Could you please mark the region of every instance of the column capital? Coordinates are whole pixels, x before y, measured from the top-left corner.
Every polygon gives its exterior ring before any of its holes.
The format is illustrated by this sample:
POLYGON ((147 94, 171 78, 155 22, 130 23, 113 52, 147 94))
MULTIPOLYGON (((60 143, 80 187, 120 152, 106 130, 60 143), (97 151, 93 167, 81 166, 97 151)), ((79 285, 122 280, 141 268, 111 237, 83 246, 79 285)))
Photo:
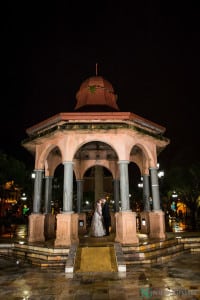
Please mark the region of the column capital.
POLYGON ((71 165, 75 164, 73 161, 64 161, 61 163, 66 164, 73 164, 71 165))
POLYGON ((158 170, 158 169, 157 165, 156 167, 149 167, 150 170, 158 170))
POLYGON ((120 160, 119 159, 118 164, 129 164, 131 162, 128 160, 120 160))

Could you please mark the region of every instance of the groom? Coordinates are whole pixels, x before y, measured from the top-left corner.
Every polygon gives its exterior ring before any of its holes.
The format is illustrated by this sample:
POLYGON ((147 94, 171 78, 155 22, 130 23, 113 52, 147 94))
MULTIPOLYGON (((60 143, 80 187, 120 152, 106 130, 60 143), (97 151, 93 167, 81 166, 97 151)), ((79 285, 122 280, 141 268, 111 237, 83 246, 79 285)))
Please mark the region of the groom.
POLYGON ((111 218, 109 208, 109 206, 106 200, 107 199, 102 199, 102 205, 103 203, 102 210, 102 214, 104 222, 104 224, 106 232, 106 236, 109 236, 109 228, 111 225, 111 218))

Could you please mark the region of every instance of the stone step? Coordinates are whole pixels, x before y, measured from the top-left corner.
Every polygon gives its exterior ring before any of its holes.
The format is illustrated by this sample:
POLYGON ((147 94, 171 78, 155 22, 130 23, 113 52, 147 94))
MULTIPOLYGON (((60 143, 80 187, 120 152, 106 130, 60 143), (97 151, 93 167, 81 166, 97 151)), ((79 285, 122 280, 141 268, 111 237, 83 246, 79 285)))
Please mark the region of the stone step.
MULTIPOLYGON (((191 252, 200 253, 200 237, 188 237, 178 236, 175 238, 169 238, 165 240, 155 240, 141 239, 139 245, 122 245, 109 240, 109 242, 102 240, 99 244, 93 241, 87 240, 87 244, 83 245, 79 244, 79 246, 100 246, 107 245, 114 246, 118 269, 118 272, 126 272, 126 266, 133 264, 142 264, 163 263, 185 252, 191 252)), ((20 242, 8 243, 0 244, 0 256, 9 257, 43 267, 64 267, 66 273, 72 273, 74 269, 74 262, 77 249, 77 244, 67 248, 61 247, 54 247, 53 242, 49 241, 42 244, 20 244, 20 242)))
POLYGON ((165 247, 173 246, 178 244, 178 240, 176 239, 170 238, 172 239, 158 241, 154 241, 148 242, 150 241, 144 241, 142 242, 138 245, 127 245, 123 248, 126 248, 126 250, 141 252, 152 250, 165 247))
MULTIPOLYGON (((125 261, 126 265, 135 264, 139 264, 143 263, 145 264, 149 263, 162 262, 167 261, 176 256, 184 252, 190 251, 190 247, 185 247, 185 244, 176 239, 172 239, 163 241, 157 242, 155 242, 147 244, 139 245, 135 247, 129 246, 123 246, 122 248, 125 261)), ((200 242, 198 246, 200 250, 200 242)))
POLYGON ((179 254, 187 251, 186 249, 185 251, 183 245, 179 245, 175 247, 170 247, 163 249, 152 250, 147 252, 132 253, 128 253, 124 251, 124 258, 126 263, 130 264, 131 262, 134 263, 151 263, 156 260, 157 262, 159 258, 161 261, 162 259, 160 258, 169 257, 169 258, 177 254, 179 254))
POLYGON ((12 255, 18 259, 20 259, 28 262, 34 265, 37 265, 43 267, 64 266, 65 266, 69 253, 69 248, 51 248, 35 246, 15 244, 12 251, 12 255))
POLYGON ((191 252, 200 252, 200 237, 194 237, 192 238, 180 238, 178 239, 179 243, 185 244, 184 245, 184 249, 190 249, 191 252))
POLYGON ((126 266, 131 265, 147 264, 151 265, 152 264, 161 264, 167 262, 183 253, 188 252, 190 251, 184 250, 184 251, 172 253, 168 255, 161 256, 151 257, 147 259, 137 260, 125 260, 126 266))

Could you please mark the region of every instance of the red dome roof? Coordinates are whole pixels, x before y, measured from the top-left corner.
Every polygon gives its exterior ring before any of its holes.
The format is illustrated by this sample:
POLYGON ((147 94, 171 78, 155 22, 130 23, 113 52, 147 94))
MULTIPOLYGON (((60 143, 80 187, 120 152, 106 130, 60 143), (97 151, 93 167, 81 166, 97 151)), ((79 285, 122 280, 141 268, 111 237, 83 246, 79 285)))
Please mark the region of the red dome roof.
POLYGON ((95 76, 87 79, 82 83, 79 90, 76 95, 77 103, 75 109, 76 110, 82 108, 86 106, 106 106, 114 110, 114 111, 119 110, 117 103, 116 105, 117 96, 114 92, 114 90, 111 84, 101 76, 95 76))

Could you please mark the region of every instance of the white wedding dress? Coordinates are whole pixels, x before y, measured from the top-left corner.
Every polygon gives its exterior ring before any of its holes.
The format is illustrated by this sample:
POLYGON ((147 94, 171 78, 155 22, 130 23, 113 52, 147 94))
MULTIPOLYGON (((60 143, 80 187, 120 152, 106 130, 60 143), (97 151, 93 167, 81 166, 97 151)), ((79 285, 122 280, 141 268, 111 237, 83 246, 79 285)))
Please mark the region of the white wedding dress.
POLYGON ((105 230, 103 225, 102 208, 100 203, 97 203, 95 211, 92 219, 91 226, 90 235, 96 237, 101 237, 105 235, 105 230))

